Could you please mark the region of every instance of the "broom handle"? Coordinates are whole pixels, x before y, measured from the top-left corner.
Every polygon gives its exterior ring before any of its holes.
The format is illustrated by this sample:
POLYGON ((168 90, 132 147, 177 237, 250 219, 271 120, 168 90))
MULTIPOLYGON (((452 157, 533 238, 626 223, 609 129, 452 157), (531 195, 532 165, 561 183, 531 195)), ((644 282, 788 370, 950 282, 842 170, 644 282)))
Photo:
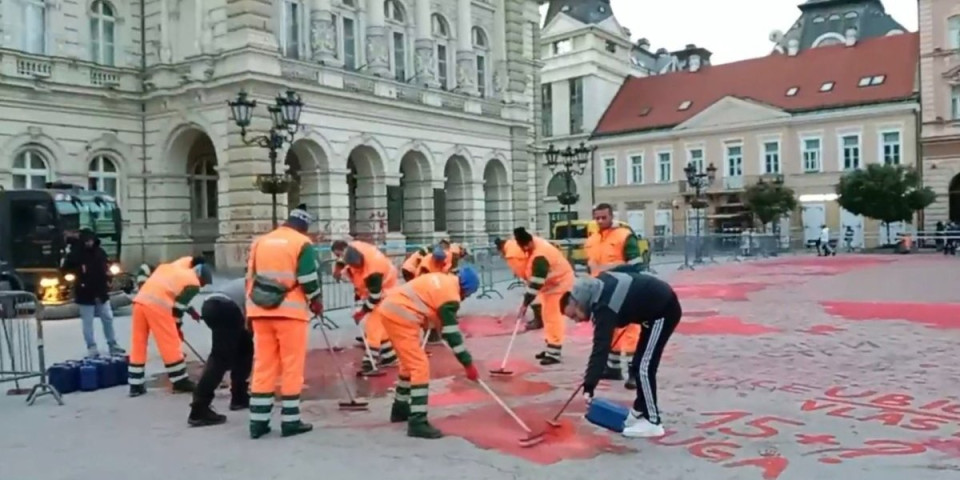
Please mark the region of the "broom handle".
POLYGON ((518 415, 482 380, 478 378, 477 381, 481 386, 502 408, 506 412, 512 417, 515 422, 525 430, 528 434, 532 434, 532 431, 518 415))
POLYGON ((361 322, 364 325, 360 325, 361 331, 361 338, 363 342, 366 355, 374 370, 377 370, 377 363, 373 356, 365 335, 365 323, 367 320, 366 316, 361 322))
POLYGON ((320 328, 325 342, 332 356, 343 387, 351 403, 355 403, 355 399, 351 390, 343 373, 342 368, 339 363, 336 352, 331 344, 324 328, 320 328))
MULTIPOLYGON (((573 400, 583 387, 582 381, 575 390, 570 396, 566 402, 554 417, 552 421, 556 422, 573 400)), ((626 332, 624 329, 617 337, 613 343, 615 344, 619 342, 622 337, 626 332)))
POLYGON ((196 349, 185 339, 187 338, 183 338, 182 340, 183 342, 200 361, 205 365, 206 365, 206 359, 200 355, 196 349))
POLYGON ((518 316, 516 320, 514 328, 508 346, 501 364, 500 370, 504 370, 508 361, 513 346, 519 330, 520 325, 524 317, 518 316))
POLYGON ((423 337, 423 339, 421 343, 421 350, 425 350, 426 345, 431 331, 431 329, 427 328, 429 329, 424 330, 423 337))

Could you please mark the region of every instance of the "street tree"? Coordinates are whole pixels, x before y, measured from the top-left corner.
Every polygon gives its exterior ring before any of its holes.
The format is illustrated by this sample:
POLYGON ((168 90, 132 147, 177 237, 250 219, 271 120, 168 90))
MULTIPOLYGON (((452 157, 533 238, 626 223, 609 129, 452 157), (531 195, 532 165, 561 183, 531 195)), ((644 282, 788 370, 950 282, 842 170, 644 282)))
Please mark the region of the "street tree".
POLYGON ((921 186, 920 176, 913 168, 900 165, 870 164, 864 169, 859 169, 849 172, 842 176, 836 188, 839 206, 852 213, 881 221, 885 227, 890 240, 890 222, 912 222, 914 213, 925 208, 934 202, 936 194, 930 188, 921 186))
POLYGON ((767 224, 777 222, 780 218, 796 209, 797 203, 794 191, 780 182, 767 182, 761 181, 745 189, 744 202, 747 208, 759 221, 765 232, 767 224))

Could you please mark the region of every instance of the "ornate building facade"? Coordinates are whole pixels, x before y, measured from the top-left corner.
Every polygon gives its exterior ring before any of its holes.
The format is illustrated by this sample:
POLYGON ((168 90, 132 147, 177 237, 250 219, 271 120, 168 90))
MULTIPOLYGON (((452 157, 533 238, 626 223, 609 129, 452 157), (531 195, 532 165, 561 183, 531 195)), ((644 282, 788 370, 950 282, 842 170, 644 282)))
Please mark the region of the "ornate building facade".
POLYGON ((320 238, 352 236, 397 244, 429 241, 446 236, 473 244, 509 230, 532 211, 531 182, 535 85, 539 83, 537 2, 528 0, 192 0, 77 1, 3 0, 0 4, 0 181, 5 188, 37 188, 54 179, 113 193, 125 214, 125 262, 155 261, 183 254, 205 254, 225 269, 244 265, 250 237, 270 229, 271 201, 254 187, 256 176, 271 171, 266 149, 244 143, 226 105, 242 89, 258 102, 252 133, 264 133, 271 123, 265 105, 285 89, 297 90, 305 105, 295 143, 279 152, 280 170, 291 174, 296 186, 281 201, 283 208, 303 201, 320 220, 320 238))

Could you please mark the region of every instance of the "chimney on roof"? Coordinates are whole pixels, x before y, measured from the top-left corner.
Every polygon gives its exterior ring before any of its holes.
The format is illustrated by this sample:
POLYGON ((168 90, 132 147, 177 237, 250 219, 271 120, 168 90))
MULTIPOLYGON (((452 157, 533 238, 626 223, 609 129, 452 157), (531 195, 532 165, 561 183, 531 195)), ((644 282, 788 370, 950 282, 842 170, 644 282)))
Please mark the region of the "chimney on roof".
POLYGON ((701 64, 701 58, 699 54, 691 54, 688 60, 688 67, 690 72, 696 72, 700 70, 701 64))
POLYGON ((637 47, 641 49, 648 50, 650 46, 650 41, 646 38, 641 38, 636 41, 636 43, 637 47))
POLYGON ((787 56, 796 56, 799 51, 799 41, 795 39, 790 39, 787 44, 787 56))
POLYGON ((845 42, 846 46, 851 47, 857 44, 858 36, 858 31, 855 27, 851 27, 846 29, 845 36, 845 42))

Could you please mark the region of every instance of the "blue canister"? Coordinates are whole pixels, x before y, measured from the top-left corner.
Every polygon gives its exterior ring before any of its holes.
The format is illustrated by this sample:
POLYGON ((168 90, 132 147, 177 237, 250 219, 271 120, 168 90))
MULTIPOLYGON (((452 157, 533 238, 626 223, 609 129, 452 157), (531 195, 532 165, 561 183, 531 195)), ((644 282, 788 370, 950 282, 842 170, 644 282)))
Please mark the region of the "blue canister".
POLYGON ((97 366, 98 386, 100 388, 109 388, 115 386, 117 382, 114 368, 110 359, 105 359, 92 362, 97 366))
POLYGON ((47 374, 49 384, 55 388, 60 394, 67 394, 73 392, 70 389, 72 381, 70 377, 71 373, 67 365, 62 363, 57 363, 49 368, 47 374))
POLYGON ((126 356, 114 356, 112 359, 112 365, 114 369, 118 385, 126 385, 128 382, 128 360, 126 356))
POLYGON ((79 367, 81 366, 81 362, 73 361, 69 361, 65 363, 68 373, 69 391, 74 392, 79 391, 80 377, 79 367))
POLYGON ((629 412, 627 407, 611 401, 600 398, 594 398, 589 405, 586 418, 589 422, 616 432, 622 432, 624 423, 629 412))
POLYGON ((97 365, 91 362, 88 362, 83 364, 79 367, 80 377, 79 387, 81 391, 88 392, 97 390, 99 385, 98 382, 98 372, 97 365))

